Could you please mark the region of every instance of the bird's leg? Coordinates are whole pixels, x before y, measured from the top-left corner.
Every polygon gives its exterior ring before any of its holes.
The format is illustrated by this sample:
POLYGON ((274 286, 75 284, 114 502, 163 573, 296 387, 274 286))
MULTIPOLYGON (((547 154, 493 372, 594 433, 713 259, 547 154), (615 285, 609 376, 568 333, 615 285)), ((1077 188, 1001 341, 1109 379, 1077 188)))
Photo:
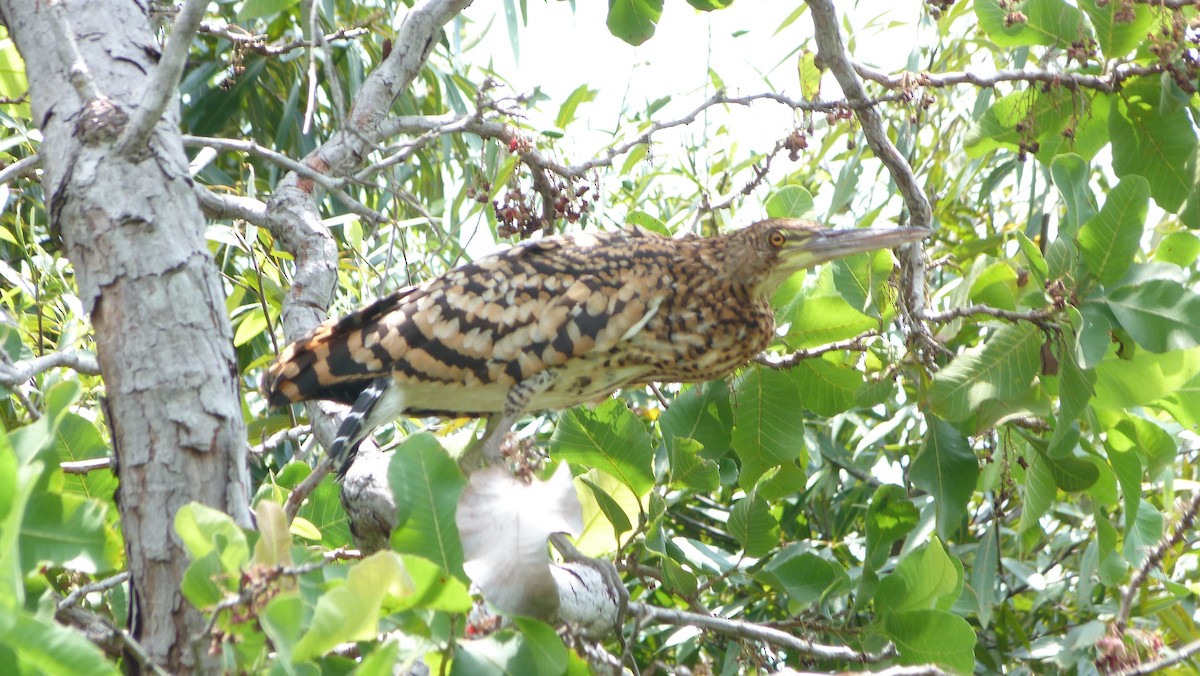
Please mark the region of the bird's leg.
POLYGON ((460 460, 460 466, 468 473, 493 463, 501 458, 501 446, 507 433, 526 411, 533 397, 551 386, 557 377, 557 370, 548 369, 518 383, 509 390, 501 415, 489 417, 483 436, 465 452, 460 460))

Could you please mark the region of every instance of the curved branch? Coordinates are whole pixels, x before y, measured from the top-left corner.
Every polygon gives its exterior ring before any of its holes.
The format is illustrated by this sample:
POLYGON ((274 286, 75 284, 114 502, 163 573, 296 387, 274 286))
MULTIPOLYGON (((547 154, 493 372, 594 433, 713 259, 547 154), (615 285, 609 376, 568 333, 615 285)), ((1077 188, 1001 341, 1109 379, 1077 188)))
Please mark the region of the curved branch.
POLYGON ((41 159, 39 155, 35 154, 21 159, 9 165, 0 171, 0 184, 4 184, 34 171, 41 166, 41 159))
POLYGON ((100 370, 95 356, 90 353, 79 351, 64 351, 52 353, 32 359, 8 363, 4 360, 0 360, 0 384, 9 387, 13 387, 29 380, 35 376, 53 368, 66 367, 86 375, 100 375, 100 370))
POLYGON ((793 650, 824 659, 861 663, 878 663, 896 656, 895 647, 890 643, 882 650, 876 653, 856 651, 844 646, 834 646, 819 644, 800 638, 780 630, 744 621, 699 614, 673 609, 666 609, 639 603, 629 603, 629 612, 647 620, 677 626, 689 626, 739 638, 761 642, 793 650))

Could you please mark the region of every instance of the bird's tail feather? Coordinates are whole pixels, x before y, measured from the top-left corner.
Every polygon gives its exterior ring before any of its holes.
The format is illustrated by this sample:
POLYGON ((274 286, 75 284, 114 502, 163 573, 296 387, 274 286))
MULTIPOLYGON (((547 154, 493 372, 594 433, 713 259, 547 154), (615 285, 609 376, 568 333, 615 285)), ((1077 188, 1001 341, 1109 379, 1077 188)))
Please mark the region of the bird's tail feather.
POLYGON ((328 451, 331 461, 336 468, 338 479, 344 478, 357 453, 359 446, 377 424, 372 419, 372 414, 392 383, 390 376, 377 378, 364 388, 354 403, 350 411, 342 422, 328 451))

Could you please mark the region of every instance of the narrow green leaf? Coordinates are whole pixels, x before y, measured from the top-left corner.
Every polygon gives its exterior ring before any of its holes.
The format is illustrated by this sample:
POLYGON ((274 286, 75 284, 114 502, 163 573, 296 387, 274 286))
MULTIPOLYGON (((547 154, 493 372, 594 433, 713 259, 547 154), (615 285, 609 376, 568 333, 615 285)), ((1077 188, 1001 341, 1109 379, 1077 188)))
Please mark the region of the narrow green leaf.
POLYGON ((1062 195, 1066 206, 1066 216, 1063 223, 1063 236, 1072 238, 1080 226, 1096 213, 1097 203, 1089 185, 1090 169, 1086 161, 1079 155, 1072 153, 1055 156, 1050 166, 1051 176, 1055 186, 1062 195))
POLYGON ((1176 281, 1167 279, 1156 279, 1140 284, 1132 284, 1111 289, 1107 296, 1107 304, 1121 325, 1140 346, 1155 353, 1190 349, 1200 344, 1200 295, 1176 281))
POLYGON ((391 547, 397 552, 422 556, 438 564, 444 570, 460 579, 466 579, 462 567, 464 557, 455 519, 458 500, 467 482, 456 465, 430 433, 420 433, 408 437, 399 444, 389 464, 388 479, 397 507, 397 524, 391 535, 391 547))
POLYGON ((900 613, 887 613, 884 618, 884 632, 895 644, 899 653, 898 661, 903 664, 914 665, 934 663, 948 668, 959 673, 972 673, 975 663, 974 655, 976 636, 967 620, 952 613, 934 610, 917 610, 900 613))
POLYGON ((752 492, 734 505, 730 513, 727 527, 729 532, 743 547, 747 556, 754 558, 760 558, 778 546, 780 534, 779 523, 772 514, 767 502, 752 492))
POLYGON ((921 447, 911 464, 909 475, 915 485, 930 494, 934 501, 937 517, 937 531, 944 538, 957 531, 966 513, 967 505, 974 491, 979 472, 978 461, 967 440, 952 424, 933 416, 927 416, 928 431, 921 447))
POLYGON ((1029 463, 1025 473, 1023 510, 1021 516, 1019 530, 1023 532, 1037 525, 1038 521, 1049 509, 1057 493, 1057 487, 1047 459, 1039 453, 1033 453, 1033 458, 1029 463))
POLYGON ((1100 212, 1085 222, 1079 232, 1080 249, 1085 262, 1093 276, 1102 284, 1108 285, 1120 279, 1125 274, 1138 250, 1148 211, 1150 191, 1148 182, 1139 175, 1129 175, 1122 179, 1108 194, 1100 212))
POLYGON ((1037 245, 1022 232, 1018 231, 1016 237, 1021 251, 1033 270, 1043 282, 1045 281, 1048 274, 1048 265, 1037 245))
POLYGON ((797 62, 798 75, 802 96, 808 100, 815 100, 819 98, 820 92, 820 82, 822 75, 816 64, 816 53, 807 49, 802 50, 797 62))
POLYGON ((1148 182, 1151 195, 1159 206, 1170 212, 1177 212, 1197 188, 1197 134, 1188 110, 1173 97, 1163 95, 1160 79, 1148 79, 1128 83, 1113 100, 1109 121, 1109 129, 1112 141, 1113 168, 1118 177, 1137 175, 1145 177, 1148 182))
POLYGON ((606 24, 613 35, 634 46, 642 44, 654 35, 663 7, 663 0, 609 0, 609 8, 606 24))
POLYGON ((800 413, 797 389, 791 375, 785 372, 750 367, 736 381, 734 396, 734 425, 732 445, 743 463, 739 481, 743 487, 750 487, 770 468, 802 457, 805 453, 803 417, 800 413))
POLYGON ((1141 566, 1150 553, 1162 538, 1164 519, 1162 513, 1147 501, 1141 501, 1135 518, 1132 523, 1126 522, 1123 552, 1125 558, 1131 566, 1141 566))
MULTIPOLYGON (((556 120, 556 126, 560 129, 565 129, 576 117, 577 110, 582 103, 594 101, 598 92, 584 84, 578 87, 569 95, 560 108, 556 120)), ((506 0, 510 2, 513 0, 506 0)))
POLYGON ((599 469, 618 478, 639 496, 643 496, 653 487, 654 477, 652 466, 653 452, 649 434, 644 423, 620 399, 610 399, 592 410, 581 407, 572 408, 561 415, 550 443, 551 454, 557 459, 599 469))
POLYGON ((998 567, 1000 553, 1000 523, 994 520, 985 534, 980 538, 975 554, 975 558, 970 568, 970 582, 979 601, 979 622, 985 629, 990 623, 997 597, 998 567))
POLYGON ((1040 348, 1043 337, 1037 326, 1026 325, 1005 325, 988 338, 984 346, 969 349, 960 355, 944 369, 936 374, 928 393, 928 402, 933 411, 950 421, 966 420, 985 400, 1015 397, 1028 389, 1040 370, 1040 348))

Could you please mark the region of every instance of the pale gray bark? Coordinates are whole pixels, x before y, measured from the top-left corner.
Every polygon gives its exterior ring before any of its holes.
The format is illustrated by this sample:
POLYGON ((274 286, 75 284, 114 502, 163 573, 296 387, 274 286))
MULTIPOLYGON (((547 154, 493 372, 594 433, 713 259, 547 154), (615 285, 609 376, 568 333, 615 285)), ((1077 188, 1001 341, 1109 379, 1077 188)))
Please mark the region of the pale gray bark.
POLYGON ((203 238, 204 223, 188 172, 178 127, 179 105, 173 100, 143 146, 135 145, 122 155, 113 148, 157 73, 159 48, 142 2, 0 0, 0 11, 26 63, 34 119, 45 137, 39 152, 52 225, 59 230, 75 272, 81 298, 94 326, 120 485, 117 495, 133 587, 131 620, 135 635, 153 662, 175 673, 200 668, 191 641, 203 628, 203 617, 180 596, 180 584, 188 559, 173 531, 173 518, 180 507, 194 500, 223 510, 249 526, 245 428, 240 410, 237 366, 218 273, 203 238))

